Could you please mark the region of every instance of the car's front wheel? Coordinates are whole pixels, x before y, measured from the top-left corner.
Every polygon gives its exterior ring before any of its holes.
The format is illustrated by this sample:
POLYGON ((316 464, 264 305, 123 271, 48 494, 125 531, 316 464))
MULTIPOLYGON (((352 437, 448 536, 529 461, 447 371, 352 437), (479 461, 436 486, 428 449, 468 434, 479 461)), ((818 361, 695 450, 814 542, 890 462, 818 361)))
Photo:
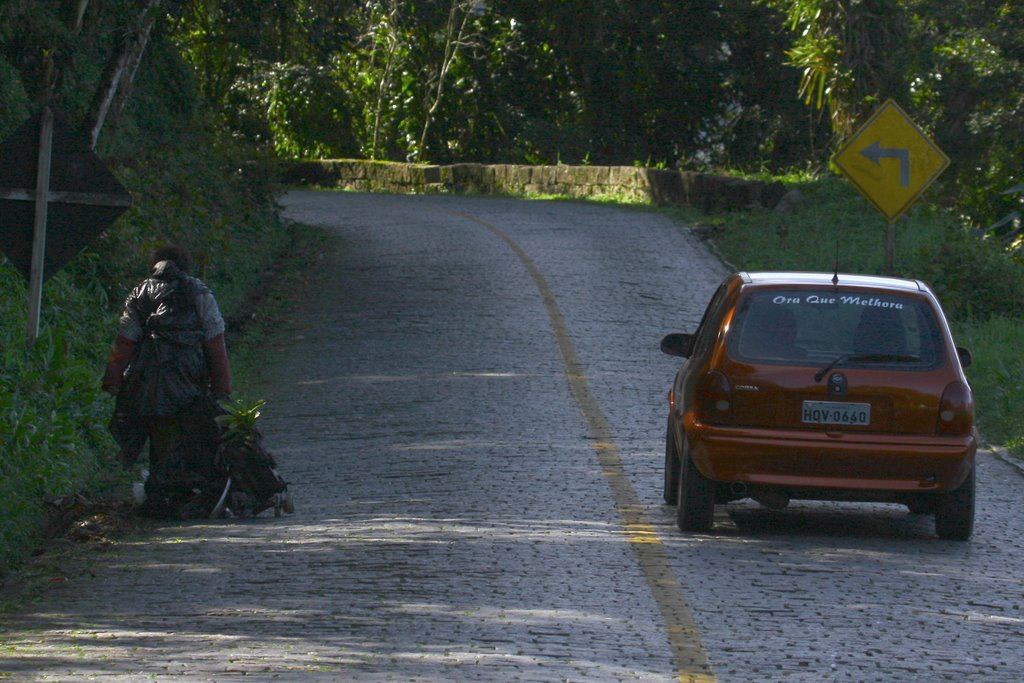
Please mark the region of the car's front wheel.
POLYGON ((715 487, 713 482, 701 474, 684 447, 679 453, 680 473, 678 480, 677 511, 677 523, 681 531, 701 532, 710 530, 713 524, 715 496, 715 487))
POLYGON ((935 523, 936 533, 942 538, 952 540, 968 540, 972 534, 975 514, 975 465, 972 464, 970 472, 966 480, 957 489, 940 495, 935 509, 935 523))
POLYGON ((667 428, 665 440, 665 455, 664 484, 663 497, 666 504, 671 505, 675 505, 678 500, 680 469, 680 461, 673 434, 670 422, 667 428))

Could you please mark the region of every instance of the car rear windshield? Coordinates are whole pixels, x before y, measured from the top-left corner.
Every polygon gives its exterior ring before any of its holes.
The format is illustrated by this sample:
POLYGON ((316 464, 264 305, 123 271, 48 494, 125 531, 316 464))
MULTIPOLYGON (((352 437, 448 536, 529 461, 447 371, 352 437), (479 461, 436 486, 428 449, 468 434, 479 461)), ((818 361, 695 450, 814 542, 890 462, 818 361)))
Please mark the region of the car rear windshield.
POLYGON ((787 364, 822 365, 840 360, 846 366, 897 366, 901 369, 930 369, 944 363, 942 332, 932 309, 926 300, 910 296, 824 289, 818 290, 797 289, 789 291, 776 290, 750 293, 740 302, 729 333, 728 350, 731 357, 744 361, 787 364))

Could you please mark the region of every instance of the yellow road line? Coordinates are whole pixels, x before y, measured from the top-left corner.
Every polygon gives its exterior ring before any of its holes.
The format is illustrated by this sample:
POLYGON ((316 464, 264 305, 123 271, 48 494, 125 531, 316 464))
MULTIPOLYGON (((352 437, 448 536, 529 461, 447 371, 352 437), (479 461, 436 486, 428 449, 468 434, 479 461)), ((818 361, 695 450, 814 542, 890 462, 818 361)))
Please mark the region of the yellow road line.
POLYGON ((454 211, 460 217, 483 226, 508 245, 526 267, 541 295, 550 319, 571 391, 588 426, 603 474, 609 483, 616 509, 622 519, 624 534, 637 558, 646 582, 665 622, 668 641, 674 657, 680 683, 715 683, 715 679, 695 621, 673 571, 664 546, 654 527, 649 521, 625 471, 620 452, 613 438, 607 420, 589 387, 584 369, 573 346, 565 321, 552 291, 537 266, 520 246, 495 226, 470 215, 454 211))

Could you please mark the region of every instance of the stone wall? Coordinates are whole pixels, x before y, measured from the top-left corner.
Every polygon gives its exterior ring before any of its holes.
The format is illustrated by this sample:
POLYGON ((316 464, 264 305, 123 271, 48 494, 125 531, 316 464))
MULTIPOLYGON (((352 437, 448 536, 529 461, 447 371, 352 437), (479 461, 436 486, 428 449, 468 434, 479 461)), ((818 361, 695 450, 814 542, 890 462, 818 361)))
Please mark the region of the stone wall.
POLYGON ((781 184, 691 172, 624 166, 537 166, 463 163, 448 165, 425 165, 357 160, 324 160, 287 163, 282 172, 282 182, 294 185, 309 185, 365 191, 383 191, 401 193, 454 193, 515 195, 536 194, 582 197, 613 195, 656 204, 698 208, 707 212, 750 209, 757 207, 774 208, 787 190, 781 184))

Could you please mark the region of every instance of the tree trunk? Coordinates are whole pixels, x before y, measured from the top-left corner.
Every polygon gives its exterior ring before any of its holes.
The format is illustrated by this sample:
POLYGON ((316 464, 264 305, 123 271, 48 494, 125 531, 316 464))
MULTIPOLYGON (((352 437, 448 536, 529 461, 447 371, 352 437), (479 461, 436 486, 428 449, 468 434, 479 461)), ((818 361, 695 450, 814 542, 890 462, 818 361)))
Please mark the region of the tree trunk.
POLYGON ((449 70, 466 38, 465 33, 470 16, 473 3, 462 0, 452 0, 450 11, 445 33, 444 55, 438 70, 436 88, 433 94, 432 102, 428 102, 426 109, 418 147, 415 154, 416 160, 421 163, 425 161, 425 147, 428 134, 433 118, 443 98, 445 82, 449 70), (459 11, 463 12, 460 19, 459 11))
POLYGON ((145 50, 152 27, 155 21, 160 0, 147 0, 136 28, 123 37, 108 62, 99 85, 97 89, 87 127, 91 149, 95 149, 100 133, 108 116, 115 122, 122 110, 129 94, 137 69, 145 50))
POLYGON ((85 14, 90 0, 76 0, 73 9, 73 17, 72 32, 77 35, 81 32, 85 14))

